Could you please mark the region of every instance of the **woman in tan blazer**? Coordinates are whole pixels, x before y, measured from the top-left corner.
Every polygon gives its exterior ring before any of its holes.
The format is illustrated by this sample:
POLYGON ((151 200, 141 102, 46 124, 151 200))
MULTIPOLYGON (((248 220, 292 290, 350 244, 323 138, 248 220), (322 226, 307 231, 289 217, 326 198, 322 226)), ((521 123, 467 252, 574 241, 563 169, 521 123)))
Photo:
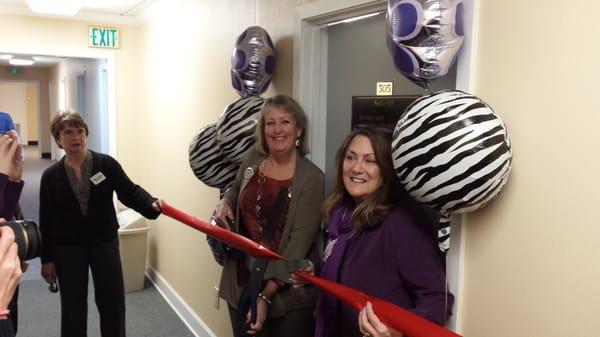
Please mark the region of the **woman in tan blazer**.
POLYGON ((213 217, 219 225, 257 241, 278 252, 286 260, 276 261, 256 261, 246 255, 236 254, 229 249, 223 261, 223 269, 220 287, 220 297, 227 301, 235 336, 257 335, 262 336, 310 336, 314 330, 313 312, 316 299, 316 290, 310 287, 295 289, 290 286, 290 272, 308 265, 310 255, 318 252, 314 245, 320 228, 324 186, 324 173, 304 156, 307 152, 306 135, 308 125, 306 115, 298 103, 290 97, 281 95, 265 100, 256 130, 256 148, 249 151, 242 163, 233 186, 216 206, 213 217), (254 305, 256 310, 247 310, 254 305))

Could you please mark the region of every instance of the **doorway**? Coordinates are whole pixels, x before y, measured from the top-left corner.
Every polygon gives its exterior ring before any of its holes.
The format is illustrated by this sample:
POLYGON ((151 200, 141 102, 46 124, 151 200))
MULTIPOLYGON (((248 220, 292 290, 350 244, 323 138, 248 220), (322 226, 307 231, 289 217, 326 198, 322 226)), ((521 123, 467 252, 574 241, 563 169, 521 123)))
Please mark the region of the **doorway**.
MULTIPOLYGON (((325 171, 327 167, 327 139, 329 84, 329 60, 328 56, 330 32, 327 28, 330 23, 374 13, 387 11, 387 1, 347 0, 319 0, 298 7, 296 24, 297 30, 294 53, 294 95, 306 111, 310 124, 309 137, 312 161, 325 171)), ((464 249, 464 240, 460 216, 454 216, 452 222, 451 247, 448 253, 446 271, 450 290, 455 296, 455 306, 448 327, 456 331, 461 331, 461 323, 463 299, 464 249)), ((472 74, 474 65, 471 61, 476 42, 478 2, 474 0, 464 0, 464 16, 465 38, 457 59, 455 88, 468 92, 473 88, 472 74)))

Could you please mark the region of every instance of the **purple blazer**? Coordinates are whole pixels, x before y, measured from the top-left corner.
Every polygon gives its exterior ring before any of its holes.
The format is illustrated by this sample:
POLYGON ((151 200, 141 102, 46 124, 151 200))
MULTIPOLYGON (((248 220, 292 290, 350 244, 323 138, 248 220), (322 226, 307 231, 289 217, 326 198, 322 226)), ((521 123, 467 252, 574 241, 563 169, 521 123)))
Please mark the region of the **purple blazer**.
MULTIPOLYGON (((326 250, 320 276, 393 303, 438 324, 443 325, 450 314, 453 302, 453 295, 446 291, 446 278, 433 233, 431 219, 420 205, 407 201, 393 208, 380 226, 374 229, 357 232, 352 231, 351 219, 354 206, 352 202, 347 202, 334 208, 328 230, 329 243, 326 250)), ((317 307, 317 320, 315 337, 357 337, 361 336, 358 326, 358 312, 326 294, 322 294, 317 307)))
POLYGON ((7 175, 0 173, 0 217, 5 219, 7 221, 11 220, 15 213, 19 198, 24 184, 23 181, 17 183, 9 181, 7 175))

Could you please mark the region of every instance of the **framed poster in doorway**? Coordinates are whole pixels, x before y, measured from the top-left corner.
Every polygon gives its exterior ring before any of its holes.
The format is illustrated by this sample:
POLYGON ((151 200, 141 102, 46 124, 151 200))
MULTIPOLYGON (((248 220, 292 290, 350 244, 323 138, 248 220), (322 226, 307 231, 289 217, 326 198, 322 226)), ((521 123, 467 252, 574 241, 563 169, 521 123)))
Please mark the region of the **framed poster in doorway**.
POLYGON ((399 95, 395 96, 352 96, 352 121, 351 123, 352 129, 357 125, 370 125, 376 127, 382 127, 393 131, 398 120, 406 108, 415 100, 421 96, 416 95, 399 95))

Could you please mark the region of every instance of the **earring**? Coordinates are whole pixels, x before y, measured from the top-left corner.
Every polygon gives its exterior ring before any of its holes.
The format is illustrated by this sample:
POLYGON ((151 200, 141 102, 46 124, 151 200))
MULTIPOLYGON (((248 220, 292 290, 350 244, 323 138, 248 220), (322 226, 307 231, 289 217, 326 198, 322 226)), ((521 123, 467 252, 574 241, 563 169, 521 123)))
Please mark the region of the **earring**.
POLYGON ((300 146, 301 142, 299 137, 298 137, 295 142, 295 146, 298 147, 300 146))

